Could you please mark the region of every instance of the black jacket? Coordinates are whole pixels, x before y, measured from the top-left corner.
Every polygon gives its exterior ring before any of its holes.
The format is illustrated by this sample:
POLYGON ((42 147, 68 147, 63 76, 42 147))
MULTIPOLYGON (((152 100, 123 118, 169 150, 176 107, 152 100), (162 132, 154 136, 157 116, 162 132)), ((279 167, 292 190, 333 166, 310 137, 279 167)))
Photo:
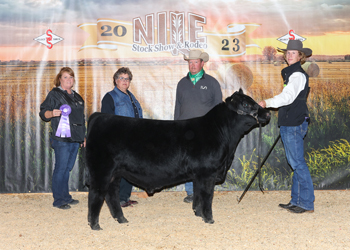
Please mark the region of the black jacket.
POLYGON ((291 104, 279 108, 278 121, 278 126, 296 126, 300 125, 304 122, 306 117, 309 117, 309 112, 307 107, 306 100, 309 88, 309 77, 307 73, 302 69, 300 62, 291 65, 283 69, 281 73, 286 86, 288 84, 289 78, 292 74, 296 72, 300 72, 304 74, 306 78, 306 83, 304 88, 299 94, 295 100, 291 104))
POLYGON ((72 142, 76 142, 80 143, 84 142, 85 132, 84 100, 82 98, 78 93, 72 90, 73 94, 73 98, 69 95, 68 95, 67 91, 61 89, 57 87, 52 89, 48 94, 46 98, 40 107, 40 111, 39 116, 46 122, 51 121, 52 132, 51 133, 51 138, 60 141, 72 142), (44 115, 46 111, 51 111, 54 109, 58 109, 64 104, 68 104, 71 108, 71 112, 69 118, 71 134, 71 138, 62 138, 55 135, 61 117, 54 117, 47 119, 44 115))

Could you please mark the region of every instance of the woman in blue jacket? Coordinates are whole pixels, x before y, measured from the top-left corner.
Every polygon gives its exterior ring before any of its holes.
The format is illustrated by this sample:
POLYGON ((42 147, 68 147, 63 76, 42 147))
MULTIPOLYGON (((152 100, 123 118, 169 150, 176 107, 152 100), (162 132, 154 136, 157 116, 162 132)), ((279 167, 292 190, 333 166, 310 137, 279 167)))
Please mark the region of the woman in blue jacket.
MULTIPOLYGON (((132 93, 128 90, 133 76, 130 70, 126 67, 122 67, 114 74, 113 79, 114 89, 105 95, 102 100, 101 112, 104 113, 112 114, 129 117, 138 118, 143 118, 142 113, 142 109, 140 104, 132 93)), ((122 178, 120 185, 120 203, 122 207, 126 207, 132 205, 139 203, 136 201, 130 200, 130 197, 132 189, 132 185, 126 180, 122 178)))

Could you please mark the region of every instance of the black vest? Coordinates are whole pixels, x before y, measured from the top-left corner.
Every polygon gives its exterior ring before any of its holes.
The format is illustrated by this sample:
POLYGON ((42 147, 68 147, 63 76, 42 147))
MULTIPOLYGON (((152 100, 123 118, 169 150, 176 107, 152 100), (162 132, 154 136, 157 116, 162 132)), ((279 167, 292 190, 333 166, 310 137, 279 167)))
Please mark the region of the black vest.
POLYGON ((292 74, 296 72, 300 72, 304 74, 306 78, 306 83, 304 88, 299 94, 295 100, 291 104, 279 108, 278 119, 278 126, 296 126, 300 125, 304 122, 306 117, 309 117, 309 112, 307 107, 306 100, 309 88, 309 77, 307 73, 302 69, 300 62, 295 63, 283 69, 281 73, 285 85, 288 85, 289 78, 292 74))

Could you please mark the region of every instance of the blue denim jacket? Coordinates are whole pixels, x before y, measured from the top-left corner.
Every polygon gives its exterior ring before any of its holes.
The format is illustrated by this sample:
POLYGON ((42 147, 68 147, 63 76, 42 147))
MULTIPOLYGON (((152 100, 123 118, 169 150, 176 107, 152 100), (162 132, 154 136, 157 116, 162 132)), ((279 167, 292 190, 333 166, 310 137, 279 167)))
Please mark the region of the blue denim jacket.
POLYGON ((115 109, 115 114, 118 115, 128 117, 135 117, 134 110, 130 97, 131 97, 138 110, 139 116, 139 118, 143 118, 141 105, 140 104, 135 97, 131 92, 127 90, 129 97, 128 95, 124 93, 116 87, 112 90, 112 91, 108 92, 112 97, 114 101, 115 109))

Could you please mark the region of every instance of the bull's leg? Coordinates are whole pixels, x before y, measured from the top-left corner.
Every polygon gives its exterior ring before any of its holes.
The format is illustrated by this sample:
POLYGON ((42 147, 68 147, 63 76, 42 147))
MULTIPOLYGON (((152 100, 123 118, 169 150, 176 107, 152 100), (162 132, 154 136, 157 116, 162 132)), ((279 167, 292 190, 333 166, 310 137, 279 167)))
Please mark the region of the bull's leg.
POLYGON ((105 194, 102 193, 95 190, 91 186, 89 191, 88 198, 88 221, 92 230, 100 230, 102 229, 99 224, 99 216, 104 200, 105 194))
POLYGON ((196 216, 202 217, 202 211, 200 198, 199 193, 198 184, 197 186, 197 181, 193 181, 193 191, 194 191, 193 195, 194 195, 193 199, 192 208, 196 216))
POLYGON ((121 178, 119 177, 120 178, 115 178, 114 180, 109 186, 106 197, 106 202, 113 218, 117 220, 120 223, 126 223, 128 222, 126 218, 124 217, 120 204, 119 191, 120 193, 120 182, 121 178))
POLYGON ((198 193, 201 206, 201 215, 205 223, 210 223, 210 224, 214 223, 213 217, 212 214, 212 203, 214 192, 215 182, 215 178, 208 178, 198 183, 199 187, 199 193, 198 193))

